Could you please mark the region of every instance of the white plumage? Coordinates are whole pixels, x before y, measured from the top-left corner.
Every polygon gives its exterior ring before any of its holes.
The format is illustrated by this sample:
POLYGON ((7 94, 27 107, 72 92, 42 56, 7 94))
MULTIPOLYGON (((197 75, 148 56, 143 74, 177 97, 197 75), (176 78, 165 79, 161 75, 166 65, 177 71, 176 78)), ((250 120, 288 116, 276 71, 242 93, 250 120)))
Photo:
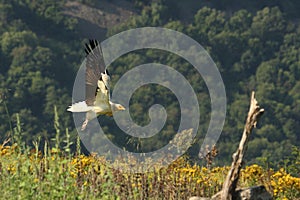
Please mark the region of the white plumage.
POLYGON ((71 112, 87 112, 92 110, 93 108, 92 106, 88 106, 85 101, 81 101, 83 102, 74 103, 73 105, 69 106, 69 108, 67 110, 71 112))

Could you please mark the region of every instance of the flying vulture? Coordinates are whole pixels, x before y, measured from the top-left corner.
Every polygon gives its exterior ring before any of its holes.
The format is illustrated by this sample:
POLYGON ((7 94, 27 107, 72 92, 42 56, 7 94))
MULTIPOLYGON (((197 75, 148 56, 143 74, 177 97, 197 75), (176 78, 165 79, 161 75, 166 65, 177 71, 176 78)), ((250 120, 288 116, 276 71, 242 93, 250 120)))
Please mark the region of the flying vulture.
POLYGON ((114 103, 110 101, 110 87, 109 83, 110 81, 110 77, 109 73, 106 68, 103 59, 102 50, 100 45, 97 40, 89 40, 89 44, 86 44, 85 53, 86 51, 86 61, 85 84, 86 93, 85 96, 85 101, 80 102, 72 104, 67 110, 71 112, 86 112, 86 116, 85 120, 82 125, 81 130, 85 130, 86 127, 89 121, 95 118, 100 115, 105 115, 112 116, 112 111, 122 111, 126 109, 120 104, 114 103))

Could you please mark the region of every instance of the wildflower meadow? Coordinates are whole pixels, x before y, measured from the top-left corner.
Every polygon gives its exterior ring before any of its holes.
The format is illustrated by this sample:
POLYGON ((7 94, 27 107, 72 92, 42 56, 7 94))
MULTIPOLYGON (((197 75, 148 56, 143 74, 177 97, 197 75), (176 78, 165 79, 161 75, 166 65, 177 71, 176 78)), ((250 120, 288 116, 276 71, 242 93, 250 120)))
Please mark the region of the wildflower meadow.
MULTIPOLYGON (((124 173, 113 168, 113 163, 110 163, 102 157, 97 157, 95 154, 87 155, 80 154, 80 147, 74 155, 67 151, 49 147, 46 142, 42 150, 39 148, 21 150, 17 143, 10 145, 4 143, 0 148, 0 179, 1 199, 13 198, 18 199, 187 199, 191 196, 204 196, 209 197, 221 190, 223 182, 229 169, 227 166, 215 167, 204 167, 189 163, 186 157, 182 157, 178 159, 169 166, 162 168, 155 168, 148 173, 124 173)), ((256 185, 264 185, 273 195, 275 199, 299 199, 300 195, 300 178, 289 174, 285 168, 281 168, 277 170, 272 169, 253 164, 244 168, 241 173, 239 184, 240 187, 246 187, 256 185)))

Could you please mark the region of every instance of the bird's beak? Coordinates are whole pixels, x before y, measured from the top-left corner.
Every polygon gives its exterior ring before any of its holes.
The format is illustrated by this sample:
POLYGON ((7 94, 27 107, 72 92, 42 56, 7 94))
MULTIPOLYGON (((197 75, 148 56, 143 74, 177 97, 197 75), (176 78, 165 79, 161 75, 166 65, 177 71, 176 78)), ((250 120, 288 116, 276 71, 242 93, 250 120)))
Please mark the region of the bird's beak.
POLYGON ((119 110, 122 111, 126 110, 124 106, 120 106, 119 110))
POLYGON ((126 108, 125 107, 121 105, 119 108, 119 110, 124 111, 122 110, 126 110, 126 108))

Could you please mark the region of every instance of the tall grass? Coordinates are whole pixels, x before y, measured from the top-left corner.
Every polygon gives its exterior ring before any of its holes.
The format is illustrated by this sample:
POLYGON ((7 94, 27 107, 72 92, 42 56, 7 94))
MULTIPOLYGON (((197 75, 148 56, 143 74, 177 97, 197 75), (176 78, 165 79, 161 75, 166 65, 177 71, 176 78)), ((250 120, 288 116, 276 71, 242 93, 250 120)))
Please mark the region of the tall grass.
MULTIPOLYGON (((70 135, 68 129, 64 129, 60 126, 56 108, 54 108, 54 122, 55 136, 53 139, 53 144, 46 142, 41 147, 41 139, 39 136, 33 143, 33 148, 30 148, 22 142, 22 130, 21 123, 17 116, 17 123, 14 129, 14 143, 5 142, 0 147, 0 181, 1 199, 123 199, 187 199, 191 196, 200 196, 207 197, 211 196, 220 190, 228 170, 227 166, 219 167, 203 167, 189 164, 184 157, 178 159, 170 165, 162 168, 156 168, 153 165, 153 171, 146 173, 125 173, 112 167, 117 163, 111 163, 107 161, 103 157, 99 157, 94 154, 88 155, 82 155, 80 145, 80 138, 77 136, 76 147, 76 151, 72 152, 70 147, 73 143, 70 139, 70 135), (62 139, 62 133, 65 139, 62 139)), ((300 198, 300 178, 291 176, 284 168, 275 171, 272 169, 266 169, 256 165, 251 165, 242 170, 239 185, 243 187, 263 184, 273 194, 275 199, 295 199, 300 198)))

